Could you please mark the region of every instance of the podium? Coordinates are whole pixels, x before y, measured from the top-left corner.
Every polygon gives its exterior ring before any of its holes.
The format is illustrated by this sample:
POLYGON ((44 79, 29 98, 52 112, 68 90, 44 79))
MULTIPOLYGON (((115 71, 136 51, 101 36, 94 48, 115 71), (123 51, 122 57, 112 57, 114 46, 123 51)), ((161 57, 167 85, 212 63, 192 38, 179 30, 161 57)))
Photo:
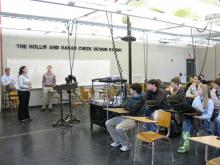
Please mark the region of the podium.
POLYGON ((76 122, 80 122, 80 120, 79 120, 73 115, 72 110, 71 100, 71 96, 72 90, 74 93, 77 87, 78 87, 76 83, 72 83, 74 84, 66 84, 56 85, 53 89, 57 91, 60 96, 60 119, 54 124, 52 124, 53 127, 62 126, 66 126, 71 127, 70 123, 76 122), (63 91, 67 91, 67 92, 69 95, 69 114, 65 117, 64 118, 63 111, 63 91))

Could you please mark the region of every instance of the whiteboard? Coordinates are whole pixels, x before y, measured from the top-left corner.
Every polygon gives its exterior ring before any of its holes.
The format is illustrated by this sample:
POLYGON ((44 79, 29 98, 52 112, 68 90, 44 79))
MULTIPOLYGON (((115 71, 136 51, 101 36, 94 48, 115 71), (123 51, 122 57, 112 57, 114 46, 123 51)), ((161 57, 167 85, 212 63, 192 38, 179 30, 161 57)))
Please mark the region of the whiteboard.
MULTIPOLYGON (((42 77, 45 72, 46 72, 47 68, 48 65, 52 65, 53 69, 53 73, 56 75, 57 85, 60 84, 64 84, 65 82, 65 77, 70 74, 69 60, 33 60, 27 59, 29 60, 15 59, 7 59, 7 67, 11 67, 11 74, 17 77, 19 69, 22 65, 27 66, 28 70, 28 75, 31 80, 33 89, 34 88, 41 88, 42 86, 42 77)), ((107 77, 110 76, 110 61, 108 60, 75 60, 74 65, 73 71, 73 75, 76 76, 77 81, 80 86, 83 85, 91 85, 91 80, 97 78, 107 77)))

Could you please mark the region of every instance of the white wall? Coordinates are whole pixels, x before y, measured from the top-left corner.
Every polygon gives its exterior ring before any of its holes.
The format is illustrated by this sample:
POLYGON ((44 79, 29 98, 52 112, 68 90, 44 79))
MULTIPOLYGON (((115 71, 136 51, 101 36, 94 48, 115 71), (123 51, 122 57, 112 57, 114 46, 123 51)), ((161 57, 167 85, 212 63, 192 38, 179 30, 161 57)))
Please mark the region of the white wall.
MULTIPOLYGON (((220 72, 220 46, 215 46, 217 47, 210 47, 208 48, 208 52, 204 67, 202 74, 204 74, 206 79, 209 80, 211 80, 215 79, 220 72)), ((202 65, 205 57, 206 47, 197 49, 196 63, 197 69, 197 70, 198 75, 201 71, 202 67, 202 65)))
MULTIPOLYGON (((41 50, 19 49, 17 48, 16 44, 58 45, 67 45, 67 41, 66 37, 58 37, 54 35, 32 35, 31 33, 28 35, 20 34, 17 32, 11 33, 3 32, 3 55, 4 67, 6 64, 6 59, 26 59, 33 60, 59 60, 68 59, 68 51, 64 50, 41 50)), ((167 45, 149 45, 148 50, 148 63, 147 67, 148 71, 148 79, 155 78, 159 78, 163 81, 168 81, 175 76, 177 76, 179 72, 186 73, 186 57, 189 52, 189 48, 182 47, 178 47, 167 45)), ((118 71, 114 57, 113 52, 106 52, 84 51, 77 51, 76 56, 76 60, 110 60, 111 70, 110 68, 111 75, 118 75, 118 71)), ((144 55, 143 46, 142 42, 134 42, 132 48, 133 70, 133 76, 140 81, 144 81, 144 55)), ((110 48, 112 47, 110 39, 109 40, 89 38, 84 38, 80 37, 77 41, 77 46, 100 47, 106 47, 110 48)), ((125 76, 128 75, 128 58, 127 43, 123 42, 118 39, 116 42, 116 47, 121 48, 123 51, 118 53, 119 59, 125 76)), ((36 93, 36 89, 34 93, 30 103, 32 105, 37 105, 41 103, 40 96, 41 92, 36 93)), ((61 72, 63 67, 70 67, 68 66, 61 66, 61 72)), ((97 65, 97 69, 100 69, 97 65)), ((88 70, 89 73, 89 67, 88 70)))

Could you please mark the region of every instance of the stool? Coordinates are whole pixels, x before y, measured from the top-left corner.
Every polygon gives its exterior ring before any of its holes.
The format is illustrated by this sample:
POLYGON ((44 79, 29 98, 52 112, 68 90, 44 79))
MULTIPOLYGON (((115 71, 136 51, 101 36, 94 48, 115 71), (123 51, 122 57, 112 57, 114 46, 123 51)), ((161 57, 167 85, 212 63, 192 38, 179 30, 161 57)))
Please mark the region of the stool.
POLYGON ((220 157, 217 157, 213 159, 208 161, 206 164, 207 165, 220 165, 220 157))

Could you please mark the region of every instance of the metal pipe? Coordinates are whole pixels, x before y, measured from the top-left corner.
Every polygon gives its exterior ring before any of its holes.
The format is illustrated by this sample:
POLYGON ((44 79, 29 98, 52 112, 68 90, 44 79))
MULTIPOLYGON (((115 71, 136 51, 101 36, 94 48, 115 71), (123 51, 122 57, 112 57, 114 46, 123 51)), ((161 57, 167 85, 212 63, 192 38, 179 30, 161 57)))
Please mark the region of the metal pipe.
MULTIPOLYGON (((128 62, 129 76, 129 83, 131 86, 132 82, 132 44, 130 40, 128 42, 128 62)), ((130 16, 127 16, 127 36, 131 36, 131 23, 129 17, 130 16)))
MULTIPOLYGON (((183 23, 170 22, 168 21, 163 20, 156 18, 158 19, 153 18, 149 18, 142 16, 140 16, 132 14, 122 13, 122 11, 114 11, 107 9, 109 10, 105 9, 102 9, 89 7, 81 6, 78 5, 73 2, 73 5, 61 3, 56 2, 52 2, 43 0, 32 0, 32 1, 44 3, 59 5, 65 6, 74 7, 90 10, 95 10, 104 12, 108 12, 116 14, 125 15, 139 18, 151 20, 157 21, 161 22, 166 23, 177 25, 181 25, 187 27, 195 28, 199 29, 200 27, 193 26, 187 25, 183 23)), ((214 32, 220 32, 220 31, 213 30, 213 26, 212 28, 207 28, 207 30, 210 30, 214 32)), ((195 21, 195 23, 194 26, 196 23, 195 21)))

